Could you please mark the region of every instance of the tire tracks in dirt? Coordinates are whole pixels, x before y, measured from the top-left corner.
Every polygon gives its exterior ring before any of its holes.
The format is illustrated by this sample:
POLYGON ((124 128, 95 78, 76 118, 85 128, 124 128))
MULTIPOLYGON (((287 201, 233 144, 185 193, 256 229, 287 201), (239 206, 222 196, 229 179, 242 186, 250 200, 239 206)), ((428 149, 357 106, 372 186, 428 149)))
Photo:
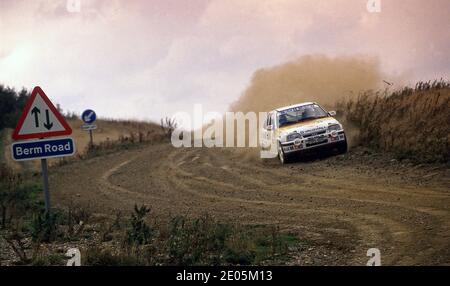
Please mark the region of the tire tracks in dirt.
MULTIPOLYGON (((252 159, 251 155, 222 149, 191 148, 185 149, 176 149, 169 146, 158 145, 135 151, 126 152, 113 160, 105 158, 98 159, 99 172, 92 175, 96 183, 96 191, 89 193, 94 201, 100 193, 108 198, 108 203, 122 208, 138 202, 150 204, 158 214, 184 214, 197 215, 205 211, 224 220, 254 224, 259 223, 278 225, 289 231, 299 231, 302 236, 322 242, 332 240, 333 245, 342 246, 342 253, 352 251, 353 255, 341 263, 359 265, 367 260, 365 253, 369 247, 379 247, 385 264, 434 264, 448 261, 450 243, 449 210, 450 200, 448 190, 438 185, 418 186, 410 182, 388 184, 380 178, 357 173, 355 166, 338 163, 334 166, 326 164, 327 160, 304 164, 293 164, 289 167, 252 159)), ((70 179, 82 180, 81 174, 70 179)))
MULTIPOLYGON (((401 254, 396 256, 390 255, 391 262, 398 262, 403 253, 407 252, 414 239, 414 235, 411 231, 411 225, 404 221, 400 221, 396 218, 392 219, 390 215, 373 215, 369 213, 360 213, 347 213, 345 220, 353 224, 356 229, 359 229, 358 234, 361 241, 371 241, 376 245, 392 245, 393 237, 395 235, 396 247, 404 246, 402 250, 397 249, 396 252, 401 254), (380 237, 379 233, 384 233, 384 240, 380 237)), ((173 159, 180 156, 173 152, 169 161, 172 162, 172 168, 176 169, 181 178, 178 183, 178 187, 182 187, 187 192, 194 195, 213 200, 223 200, 232 203, 256 205, 265 205, 270 207, 294 208, 295 212, 306 213, 314 213, 322 215, 338 215, 342 213, 339 208, 333 209, 329 207, 323 208, 318 207, 312 208, 305 208, 305 204, 288 203, 259 200, 253 200, 224 197, 220 195, 203 193, 195 188, 195 183, 191 186, 187 186, 186 179, 203 182, 215 186, 219 186, 245 192, 245 188, 229 183, 237 180, 228 180, 224 182, 195 175, 180 168, 183 164, 178 163, 173 159)), ((406 206, 402 204, 370 199, 357 199, 340 196, 338 202, 347 201, 367 205, 375 205, 386 208, 395 208, 397 213, 419 213, 418 215, 422 217, 427 217, 429 224, 436 225, 443 223, 436 218, 436 215, 446 215, 445 211, 426 208, 417 208, 406 206)), ((313 195, 308 197, 319 200, 326 205, 323 200, 332 200, 337 198, 335 196, 313 195)), ((259 185, 259 191, 267 193, 272 191, 266 190, 258 181, 250 177, 244 177, 253 184, 259 185)), ((355 188, 344 187, 343 189, 354 194, 355 188)), ((291 189, 290 187, 281 185, 280 188, 287 190, 291 189)), ((378 191, 375 187, 369 186, 371 192, 378 191)), ((447 196, 440 194, 434 197, 444 198, 447 196)), ((222 168, 226 172, 230 172, 230 168, 222 168)), ((240 174, 233 173, 234 176, 240 177, 240 174)), ((181 158, 185 162, 187 156, 181 158)), ((176 175, 171 179, 176 181, 176 175)), ((200 157, 197 154, 195 158, 200 157)), ((430 233, 430 238, 432 237, 432 233, 430 233)))

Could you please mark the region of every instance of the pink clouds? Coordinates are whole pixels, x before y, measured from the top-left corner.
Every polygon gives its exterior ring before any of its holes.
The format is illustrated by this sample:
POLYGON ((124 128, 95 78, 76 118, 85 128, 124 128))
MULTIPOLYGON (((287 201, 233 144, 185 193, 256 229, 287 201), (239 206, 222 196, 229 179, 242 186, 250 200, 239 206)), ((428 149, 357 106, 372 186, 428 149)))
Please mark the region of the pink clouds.
POLYGON ((242 93, 256 69, 277 64, 307 54, 324 54, 333 56, 359 54, 378 57, 385 72, 400 75, 407 74, 413 79, 443 76, 448 78, 450 67, 448 54, 450 45, 448 12, 450 4, 445 0, 418 1, 382 1, 382 13, 368 13, 365 0, 306 1, 294 0, 266 1, 254 0, 234 1, 187 1, 163 0, 159 1, 81 0, 81 13, 69 13, 65 8, 66 0, 17 1, 0 0, 0 82, 19 87, 40 84, 67 109, 79 111, 88 106, 97 109, 101 115, 112 117, 158 118, 166 114, 185 109, 190 110, 193 102, 203 102, 209 110, 225 111, 230 103, 242 93))

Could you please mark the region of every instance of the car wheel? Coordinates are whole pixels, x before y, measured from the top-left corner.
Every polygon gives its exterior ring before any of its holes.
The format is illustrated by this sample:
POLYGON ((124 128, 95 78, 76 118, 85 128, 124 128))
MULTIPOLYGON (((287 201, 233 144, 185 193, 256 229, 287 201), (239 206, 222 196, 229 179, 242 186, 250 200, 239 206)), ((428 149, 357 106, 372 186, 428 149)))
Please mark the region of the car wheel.
POLYGON ((278 141, 278 157, 280 161, 281 164, 285 164, 289 163, 289 156, 283 152, 281 145, 280 141, 279 143, 278 141))
POLYGON ((347 152, 348 148, 347 140, 345 134, 344 136, 345 140, 339 143, 338 148, 339 155, 340 154, 345 154, 347 152))

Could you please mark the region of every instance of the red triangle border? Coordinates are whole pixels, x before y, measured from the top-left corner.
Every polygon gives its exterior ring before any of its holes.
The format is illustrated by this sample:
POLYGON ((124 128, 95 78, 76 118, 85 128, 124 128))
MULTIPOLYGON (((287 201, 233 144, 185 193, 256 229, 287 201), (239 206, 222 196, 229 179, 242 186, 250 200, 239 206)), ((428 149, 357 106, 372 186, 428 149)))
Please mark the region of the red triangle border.
POLYGON ((26 103, 26 104, 20 118, 12 135, 12 139, 16 140, 53 137, 59 136, 68 135, 72 134, 72 130, 68 123, 52 103, 44 92, 38 85, 33 90, 30 97, 26 103), (19 135, 19 133, 36 97, 39 94, 61 124, 65 130, 44 132, 35 133, 31 134, 19 135))

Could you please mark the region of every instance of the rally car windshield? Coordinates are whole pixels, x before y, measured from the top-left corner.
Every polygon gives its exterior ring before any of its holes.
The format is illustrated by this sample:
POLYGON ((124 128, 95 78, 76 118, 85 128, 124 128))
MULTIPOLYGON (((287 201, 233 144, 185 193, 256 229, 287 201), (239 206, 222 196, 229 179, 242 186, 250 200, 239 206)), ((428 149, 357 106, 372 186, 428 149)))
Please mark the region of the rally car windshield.
POLYGON ((279 127, 281 127, 307 120, 321 118, 328 116, 327 112, 322 109, 321 107, 316 104, 309 104, 311 105, 300 106, 291 108, 284 110, 278 112, 278 121, 279 127))

